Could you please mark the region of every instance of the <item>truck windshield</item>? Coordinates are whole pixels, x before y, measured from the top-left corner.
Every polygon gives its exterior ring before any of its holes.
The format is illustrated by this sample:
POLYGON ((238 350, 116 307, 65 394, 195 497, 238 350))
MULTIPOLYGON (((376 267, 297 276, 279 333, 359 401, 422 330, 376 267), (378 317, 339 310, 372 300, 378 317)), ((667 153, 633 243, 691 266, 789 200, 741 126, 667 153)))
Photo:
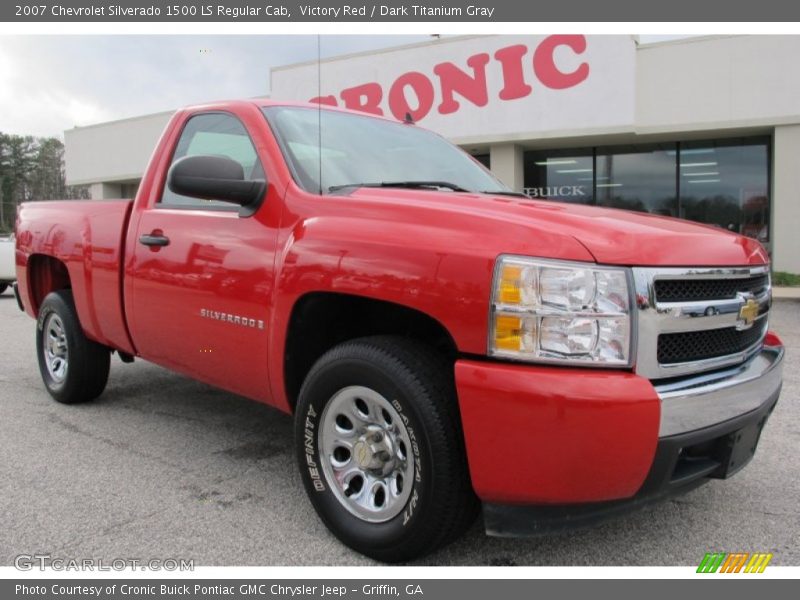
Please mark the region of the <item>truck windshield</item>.
POLYGON ((358 187, 394 187, 440 189, 453 192, 462 191, 509 194, 509 189, 473 158, 438 135, 415 126, 372 117, 322 109, 276 106, 263 109, 298 184, 310 193, 331 194, 358 187))

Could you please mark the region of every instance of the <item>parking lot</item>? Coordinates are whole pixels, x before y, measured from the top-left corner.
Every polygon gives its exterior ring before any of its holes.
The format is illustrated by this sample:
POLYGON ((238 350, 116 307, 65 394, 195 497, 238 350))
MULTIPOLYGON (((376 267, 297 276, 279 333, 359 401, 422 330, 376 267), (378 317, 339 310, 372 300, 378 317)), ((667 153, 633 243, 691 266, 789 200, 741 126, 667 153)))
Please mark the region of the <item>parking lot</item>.
MULTIPOLYGON (((373 563, 341 545, 318 520, 306 498, 293 460, 291 419, 277 411, 171 373, 142 361, 127 366, 114 357, 108 389, 94 404, 62 406, 50 399, 40 380, 35 356, 34 321, 19 311, 10 292, 0 295, 0 536, 0 564, 11 565, 16 555, 43 552, 63 558, 187 558, 199 565, 353 565, 373 563)), ((464 539, 420 561, 429 565, 696 565, 708 550, 774 552, 773 565, 800 565, 800 472, 800 301, 776 301, 771 324, 788 346, 783 395, 763 435, 758 453, 749 467, 729 481, 714 481, 689 494, 587 530, 527 540, 486 538, 479 520, 464 539)))

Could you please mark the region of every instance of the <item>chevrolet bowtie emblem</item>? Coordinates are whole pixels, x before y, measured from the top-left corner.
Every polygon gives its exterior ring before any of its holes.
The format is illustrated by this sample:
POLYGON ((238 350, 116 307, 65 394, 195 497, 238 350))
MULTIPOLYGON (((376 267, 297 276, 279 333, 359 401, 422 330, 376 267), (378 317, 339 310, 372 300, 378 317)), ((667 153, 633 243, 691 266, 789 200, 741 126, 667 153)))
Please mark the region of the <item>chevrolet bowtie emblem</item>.
POLYGON ((759 310, 759 304, 751 298, 746 301, 744 305, 742 305, 739 311, 738 319, 748 326, 752 325, 758 316, 759 310))

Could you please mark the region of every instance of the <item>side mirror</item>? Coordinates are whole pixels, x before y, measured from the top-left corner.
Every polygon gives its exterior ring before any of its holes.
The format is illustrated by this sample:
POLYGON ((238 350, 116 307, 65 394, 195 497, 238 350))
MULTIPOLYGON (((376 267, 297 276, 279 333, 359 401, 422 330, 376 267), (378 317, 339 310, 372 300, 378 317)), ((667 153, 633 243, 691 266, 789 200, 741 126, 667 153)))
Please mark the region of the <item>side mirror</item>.
POLYGON ((243 167, 237 162, 224 156, 196 155, 181 158, 172 165, 167 176, 167 186, 174 193, 190 197, 228 202, 247 208, 252 208, 251 215, 258 206, 266 191, 266 182, 257 180, 245 180, 243 167))

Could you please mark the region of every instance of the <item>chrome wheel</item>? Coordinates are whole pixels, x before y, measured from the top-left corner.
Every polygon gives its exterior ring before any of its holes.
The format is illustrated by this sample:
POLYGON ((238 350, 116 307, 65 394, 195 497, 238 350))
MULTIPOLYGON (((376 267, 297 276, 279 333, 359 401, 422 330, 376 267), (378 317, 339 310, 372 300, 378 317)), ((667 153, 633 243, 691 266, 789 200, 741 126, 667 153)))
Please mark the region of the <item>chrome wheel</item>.
POLYGON ((49 374, 53 381, 58 384, 63 383, 67 376, 69 355, 65 329, 61 319, 56 313, 51 313, 47 318, 45 322, 42 335, 44 336, 42 347, 46 366, 49 374))
POLYGON ((410 455, 412 447, 408 431, 399 413, 388 400, 374 390, 360 386, 350 386, 339 391, 328 402, 322 414, 319 432, 319 445, 323 472, 329 486, 338 500, 349 512, 365 521, 375 523, 388 521, 398 515, 406 505, 413 487, 414 461, 410 455))

